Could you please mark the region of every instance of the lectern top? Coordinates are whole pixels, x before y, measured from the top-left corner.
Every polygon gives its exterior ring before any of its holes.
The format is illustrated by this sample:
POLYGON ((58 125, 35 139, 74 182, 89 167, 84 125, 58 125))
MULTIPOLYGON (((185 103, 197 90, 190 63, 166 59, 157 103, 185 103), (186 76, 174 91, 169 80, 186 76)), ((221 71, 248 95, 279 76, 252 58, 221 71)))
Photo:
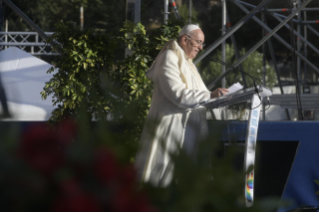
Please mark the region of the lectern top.
POLYGON ((268 88, 261 86, 257 86, 256 88, 252 87, 245 89, 240 90, 234 93, 219 97, 211 99, 207 101, 201 103, 201 105, 207 108, 212 109, 220 107, 223 107, 234 104, 251 100, 252 96, 256 93, 258 93, 260 97, 260 98, 267 97, 272 95, 272 93, 269 88, 268 88))

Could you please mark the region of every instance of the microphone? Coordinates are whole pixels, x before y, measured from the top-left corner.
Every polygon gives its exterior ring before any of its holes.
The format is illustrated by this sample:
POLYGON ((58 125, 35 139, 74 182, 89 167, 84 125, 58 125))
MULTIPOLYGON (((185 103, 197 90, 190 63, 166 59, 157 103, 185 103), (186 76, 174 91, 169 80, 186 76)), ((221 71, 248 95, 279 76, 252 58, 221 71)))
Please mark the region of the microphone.
POLYGON ((256 77, 253 76, 249 74, 248 73, 241 70, 236 67, 233 67, 233 65, 229 63, 227 63, 215 58, 213 58, 209 59, 213 62, 216 62, 222 64, 220 65, 225 65, 227 68, 231 68, 232 70, 237 71, 246 75, 247 76, 248 76, 253 80, 254 84, 255 87, 256 85, 255 81, 259 81, 260 83, 261 84, 262 84, 261 80, 256 77))
POLYGON ((231 68, 232 70, 237 71, 246 75, 247 76, 249 76, 253 81, 254 86, 255 90, 256 94, 257 93, 260 100, 261 101, 262 101, 261 98, 259 94, 258 85, 257 87, 256 81, 259 81, 261 86, 262 84, 261 80, 241 70, 236 67, 233 67, 233 65, 222 61, 221 60, 214 58, 209 59, 213 62, 217 62, 221 64, 226 66, 227 68, 231 68))
MULTIPOLYGON (((214 58, 210 58, 210 59, 212 62, 216 62, 226 66, 227 68, 231 68, 232 70, 239 71, 239 72, 244 74, 250 77, 253 81, 254 87, 259 99, 260 99, 260 104, 262 104, 262 100, 260 95, 259 92, 258 87, 256 83, 256 81, 260 82, 260 88, 262 84, 262 83, 260 79, 249 74, 248 73, 241 70, 236 67, 233 67, 233 65, 222 61, 218 59, 214 58)), ((267 98, 268 108, 264 110, 267 111, 270 107, 270 100, 268 95, 267 98)), ((255 108, 257 108, 261 105, 259 105, 255 108)), ((253 109, 255 109, 254 108, 250 108, 253 109)))

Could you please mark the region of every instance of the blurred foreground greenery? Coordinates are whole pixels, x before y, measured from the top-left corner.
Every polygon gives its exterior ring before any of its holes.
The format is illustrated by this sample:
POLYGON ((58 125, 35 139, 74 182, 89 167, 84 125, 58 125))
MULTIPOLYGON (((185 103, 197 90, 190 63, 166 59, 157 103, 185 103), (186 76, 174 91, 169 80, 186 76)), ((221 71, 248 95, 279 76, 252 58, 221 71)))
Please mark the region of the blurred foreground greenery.
POLYGON ((223 148, 219 140, 219 133, 223 130, 223 126, 214 130, 215 134, 211 134, 208 140, 202 141, 199 148, 197 160, 190 159, 181 149, 178 154, 171 155, 175 166, 173 183, 164 188, 155 187, 150 184, 141 183, 136 181, 134 168, 128 159, 131 149, 124 143, 123 130, 119 125, 113 122, 101 121, 92 122, 87 115, 88 105, 82 104, 80 108, 80 115, 75 118, 70 117, 52 127, 44 123, 31 123, 27 126, 8 124, 1 126, 0 161, 0 206, 5 211, 113 211, 175 211, 183 211, 188 212, 199 211, 270 211, 275 211, 279 204, 279 199, 260 199, 255 201, 253 207, 247 208, 244 201, 244 186, 245 172, 234 170, 230 164, 237 149, 232 147, 224 157, 214 153, 223 148), (212 153, 211 160, 207 158, 207 153, 212 153))

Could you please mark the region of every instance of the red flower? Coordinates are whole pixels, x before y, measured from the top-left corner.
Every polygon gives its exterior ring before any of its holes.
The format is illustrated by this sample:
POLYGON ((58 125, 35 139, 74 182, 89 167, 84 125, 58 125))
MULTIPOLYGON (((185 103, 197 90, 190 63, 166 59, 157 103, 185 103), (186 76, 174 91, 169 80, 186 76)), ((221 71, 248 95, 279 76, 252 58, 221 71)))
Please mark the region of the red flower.
POLYGON ((63 194, 63 195, 70 196, 74 196, 81 193, 82 191, 80 187, 80 186, 77 181, 70 179, 71 180, 66 180, 61 183, 60 185, 60 189, 63 194))
POLYGON ((122 187, 116 192, 115 193, 112 199, 111 207, 112 211, 119 212, 155 212, 156 210, 152 207, 147 198, 147 197, 140 192, 135 191, 130 189, 126 187, 122 187))
POLYGON ((122 167, 119 178, 121 184, 126 186, 132 189, 136 182, 136 173, 133 165, 127 165, 123 167, 122 167))
POLYGON ((53 205, 52 210, 54 212, 101 212, 102 210, 98 201, 93 195, 84 192, 81 188, 79 184, 74 180, 67 180, 61 183, 61 190, 62 196, 55 201, 53 205))
POLYGON ((129 193, 132 192, 128 189, 124 187, 123 187, 116 191, 112 199, 111 206, 112 204, 111 209, 112 207, 113 211, 120 212, 127 212, 132 211, 132 203, 133 203, 131 194, 129 193))
POLYGON ((67 119, 67 120, 62 121, 57 128, 56 132, 59 140, 66 145, 70 143, 75 137, 77 130, 77 125, 75 121, 71 119, 67 119))
POLYGON ((136 177, 135 179, 136 174, 133 166, 129 165, 122 167, 120 165, 117 161, 113 153, 109 150, 104 148, 97 151, 95 160, 94 164, 94 168, 98 178, 106 185, 111 193, 110 206, 111 211, 118 212, 154 212, 154 209, 143 194, 136 190, 136 177))
POLYGON ((107 184, 116 179, 118 175, 119 169, 119 165, 113 153, 109 150, 105 148, 101 149, 98 149, 95 156, 94 165, 94 169, 97 176, 103 183, 107 184))
POLYGON ((144 194, 140 194, 136 199, 135 201, 135 205, 134 207, 136 212, 156 212, 157 210, 150 204, 148 199, 144 194))
POLYGON ((26 162, 28 164, 33 168, 38 171, 44 174, 52 174, 56 170, 63 165, 65 160, 64 149, 58 139, 55 133, 47 128, 47 126, 43 124, 36 124, 29 128, 23 135, 21 144, 19 148, 19 154, 26 162))

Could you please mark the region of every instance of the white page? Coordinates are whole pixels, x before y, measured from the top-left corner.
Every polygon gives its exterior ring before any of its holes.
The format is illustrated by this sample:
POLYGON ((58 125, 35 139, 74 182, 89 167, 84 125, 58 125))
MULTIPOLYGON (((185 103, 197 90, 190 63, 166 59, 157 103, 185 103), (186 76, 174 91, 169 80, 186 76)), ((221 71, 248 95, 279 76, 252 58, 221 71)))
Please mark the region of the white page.
POLYGON ((231 86, 228 88, 229 92, 230 93, 226 93, 229 94, 239 91, 237 90, 241 90, 243 87, 240 83, 236 82, 238 83, 235 83, 231 86))

